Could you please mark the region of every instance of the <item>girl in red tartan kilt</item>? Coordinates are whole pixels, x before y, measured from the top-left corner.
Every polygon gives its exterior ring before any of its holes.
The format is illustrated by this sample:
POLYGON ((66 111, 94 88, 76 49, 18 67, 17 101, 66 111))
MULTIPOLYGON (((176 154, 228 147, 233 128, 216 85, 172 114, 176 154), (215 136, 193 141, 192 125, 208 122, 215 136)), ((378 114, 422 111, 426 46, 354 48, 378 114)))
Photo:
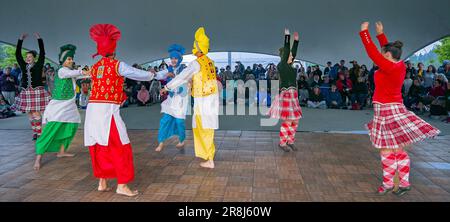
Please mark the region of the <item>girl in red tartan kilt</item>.
POLYGON ((35 140, 41 135, 42 116, 41 114, 45 109, 51 98, 50 96, 44 88, 44 84, 42 75, 45 58, 45 53, 43 41, 39 34, 36 32, 35 37, 37 38, 39 46, 39 56, 37 62, 34 61, 38 53, 34 50, 27 52, 25 60, 22 55, 22 47, 23 41, 28 35, 24 34, 19 38, 16 49, 16 59, 23 73, 21 81, 21 91, 18 97, 17 96, 15 106, 17 110, 27 113, 30 121, 33 132, 33 140, 35 140))
POLYGON ((270 108, 268 113, 272 118, 281 119, 282 121, 280 132, 280 141, 279 146, 283 151, 288 152, 292 150, 297 152, 297 149, 294 144, 295 140, 295 135, 298 125, 299 118, 302 118, 302 111, 298 99, 298 91, 296 79, 296 70, 292 67, 297 51, 299 41, 297 32, 294 33, 294 41, 292 49, 290 49, 290 34, 288 29, 285 29, 285 36, 284 47, 280 49, 281 62, 276 66, 280 74, 280 94, 276 96, 270 108))
POLYGON ((398 172, 399 180, 399 189, 393 193, 400 196, 411 190, 409 181, 410 163, 410 159, 404 147, 419 141, 436 136, 441 132, 411 112, 407 110, 403 104, 401 90, 406 73, 406 67, 403 61, 400 60, 403 44, 399 41, 389 43, 383 31, 383 26, 381 22, 376 22, 377 37, 381 47, 381 53, 377 48, 371 38, 368 30, 369 22, 364 22, 361 26, 360 36, 368 55, 379 68, 374 77, 376 86, 373 98, 374 110, 374 116, 372 121, 366 125, 369 131, 370 139, 374 147, 380 149, 381 160, 383 171, 383 184, 378 188, 377 193, 383 195, 393 190, 394 186, 394 176, 398 172))

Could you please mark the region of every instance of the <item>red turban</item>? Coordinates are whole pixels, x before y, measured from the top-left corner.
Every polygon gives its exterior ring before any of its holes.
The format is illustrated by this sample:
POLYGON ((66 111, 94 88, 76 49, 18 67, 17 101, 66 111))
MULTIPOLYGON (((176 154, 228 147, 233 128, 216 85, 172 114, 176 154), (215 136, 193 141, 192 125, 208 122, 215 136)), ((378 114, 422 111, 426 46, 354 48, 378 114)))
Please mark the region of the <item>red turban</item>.
POLYGON ((91 39, 95 41, 97 44, 97 53, 92 56, 94 57, 100 55, 105 56, 109 54, 113 54, 115 52, 116 46, 117 41, 121 38, 121 33, 119 29, 115 26, 111 24, 95 24, 97 25, 93 25, 90 29, 90 35, 91 39))

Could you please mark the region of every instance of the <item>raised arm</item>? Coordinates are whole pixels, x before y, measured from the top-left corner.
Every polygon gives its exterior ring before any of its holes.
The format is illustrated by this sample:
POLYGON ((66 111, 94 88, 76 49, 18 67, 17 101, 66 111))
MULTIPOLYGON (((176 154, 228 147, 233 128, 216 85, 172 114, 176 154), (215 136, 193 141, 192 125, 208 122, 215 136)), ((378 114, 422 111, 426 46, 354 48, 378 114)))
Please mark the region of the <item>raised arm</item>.
POLYGON ((360 32, 360 36, 363 43, 365 47, 367 53, 374 63, 382 69, 387 71, 394 67, 394 63, 384 58, 372 40, 369 32, 368 29, 365 29, 360 32))
POLYGON ((292 52, 292 55, 295 60, 295 56, 296 58, 299 42, 299 37, 297 32, 295 32, 294 35, 294 41, 291 52, 292 52))
POLYGON ((290 34, 288 29, 285 29, 285 33, 284 42, 283 52, 281 58, 281 62, 283 63, 287 63, 289 57, 290 51, 290 34))
POLYGON ((41 64, 43 65, 45 61, 45 54, 44 43, 42 39, 41 37, 40 39, 40 35, 38 39, 39 51, 39 55, 38 59, 37 64, 41 64))
POLYGON ((83 75, 83 73, 81 69, 76 70, 72 70, 64 67, 58 70, 58 77, 61 78, 71 78, 78 77, 83 75))
POLYGON ((156 75, 150 72, 137 69, 123 62, 120 62, 119 65, 118 71, 120 75, 125 77, 131 79, 139 81, 149 81, 153 79, 154 77, 156 75))
POLYGON ((380 47, 384 47, 387 43, 388 45, 388 40, 385 34, 384 33, 384 27, 382 23, 382 22, 379 21, 375 23, 377 35, 378 42, 379 40, 380 47))
POLYGON ((164 89, 168 91, 171 91, 184 84, 190 81, 195 73, 198 73, 200 70, 200 64, 196 61, 194 60, 179 74, 168 83, 165 85, 164 89))
POLYGON ((26 38, 26 34, 23 34, 18 40, 16 48, 16 52, 15 53, 16 59, 19 64, 19 65, 24 66, 25 64, 24 57, 23 59, 22 52, 22 46, 24 38, 26 38))
POLYGON ((168 70, 169 69, 164 69, 166 70, 162 70, 158 72, 156 72, 155 79, 158 80, 162 80, 167 78, 168 70))

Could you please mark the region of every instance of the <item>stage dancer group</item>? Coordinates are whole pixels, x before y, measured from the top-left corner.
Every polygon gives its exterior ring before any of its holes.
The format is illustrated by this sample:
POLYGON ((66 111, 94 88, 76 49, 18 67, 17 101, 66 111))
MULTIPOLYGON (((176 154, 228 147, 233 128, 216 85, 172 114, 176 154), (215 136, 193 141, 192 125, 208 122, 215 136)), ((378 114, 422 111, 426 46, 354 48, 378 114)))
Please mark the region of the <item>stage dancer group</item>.
MULTIPOLYGON (((69 44, 60 47, 59 61, 60 66, 55 77, 55 88, 51 99, 43 87, 42 70, 45 57, 44 43, 39 34, 35 34, 39 44, 40 53, 36 63, 37 52, 29 51, 24 61, 21 51, 22 42, 28 35, 22 35, 18 41, 16 55, 18 63, 24 74, 21 84, 22 89, 17 99, 18 110, 28 113, 36 143, 36 157, 34 169, 40 170, 42 155, 49 152, 56 152, 58 157, 74 157, 67 151, 81 121, 75 101, 75 82, 77 78, 92 78, 91 91, 84 126, 84 145, 89 147, 94 177, 99 179, 98 192, 111 191, 107 179, 117 179, 116 193, 128 196, 136 196, 139 192, 126 186, 134 179, 134 166, 132 148, 124 123, 120 115, 120 107, 127 98, 123 90, 124 79, 128 78, 140 81, 149 81, 153 79, 164 80, 168 82, 160 92, 168 97, 161 105, 162 116, 159 127, 157 152, 161 152, 167 140, 173 136, 178 136, 177 148, 183 148, 185 144, 185 120, 191 95, 194 99, 192 124, 194 141, 195 156, 204 160, 199 166, 206 168, 214 168, 215 145, 214 140, 214 132, 219 126, 219 91, 214 63, 207 55, 209 51, 209 39, 202 26, 195 33, 192 53, 197 57, 184 68, 181 64, 185 48, 177 43, 168 47, 170 62, 168 69, 157 73, 140 70, 132 67, 116 58, 116 47, 122 33, 116 26, 109 24, 98 24, 91 27, 90 38, 97 43, 97 52, 93 57, 102 56, 89 70, 72 70, 76 46, 69 44), (45 124, 41 136, 41 122, 45 124)), ((372 145, 380 151, 383 174, 383 181, 376 193, 383 195, 394 190, 394 177, 397 172, 400 180, 399 188, 394 193, 400 196, 412 189, 409 182, 410 160, 404 148, 423 139, 437 136, 441 132, 406 109, 402 100, 401 89, 406 72, 406 68, 401 58, 403 44, 399 41, 388 42, 381 22, 376 23, 377 37, 380 43, 381 51, 374 44, 368 31, 369 23, 365 21, 361 26, 360 36, 368 55, 379 68, 375 75, 376 88, 373 96, 374 112, 373 120, 367 124, 372 145)), ((280 73, 279 91, 267 114, 272 118, 281 119, 279 148, 285 152, 296 151, 295 136, 302 113, 298 98, 298 90, 295 70, 293 66, 299 43, 299 36, 296 31, 292 48, 290 31, 285 28, 284 39, 284 46, 279 50, 280 62, 277 67, 280 73)))

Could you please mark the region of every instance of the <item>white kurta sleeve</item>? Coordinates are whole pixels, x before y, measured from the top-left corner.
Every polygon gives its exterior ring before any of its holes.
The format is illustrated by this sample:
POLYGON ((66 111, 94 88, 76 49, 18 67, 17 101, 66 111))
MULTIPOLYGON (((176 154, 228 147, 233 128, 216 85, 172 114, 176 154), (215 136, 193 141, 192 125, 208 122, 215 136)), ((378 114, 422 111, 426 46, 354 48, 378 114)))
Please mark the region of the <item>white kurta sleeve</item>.
POLYGON ((123 62, 121 62, 120 61, 118 70, 120 75, 125 77, 131 79, 139 81, 149 81, 153 79, 155 75, 156 74, 154 74, 150 72, 138 69, 135 68, 123 62))
POLYGON ((155 79, 159 80, 166 79, 166 75, 168 74, 168 70, 166 69, 167 70, 163 70, 156 73, 155 79))
POLYGON ((83 75, 81 70, 73 70, 64 67, 64 68, 59 69, 58 73, 58 77, 61 78, 72 78, 76 77, 81 76, 83 75))
POLYGON ((193 75, 201 71, 200 64, 196 61, 194 60, 179 74, 174 78, 167 84, 166 84, 165 88, 170 91, 188 82, 192 79, 193 75))

